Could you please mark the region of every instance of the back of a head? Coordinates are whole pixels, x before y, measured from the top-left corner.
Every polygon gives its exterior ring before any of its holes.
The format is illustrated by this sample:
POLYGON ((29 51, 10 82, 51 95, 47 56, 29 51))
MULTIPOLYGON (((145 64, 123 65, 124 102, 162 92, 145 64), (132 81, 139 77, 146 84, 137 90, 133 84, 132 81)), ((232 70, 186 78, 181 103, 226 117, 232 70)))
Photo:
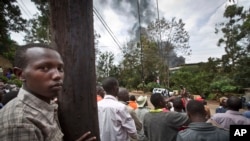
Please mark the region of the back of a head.
POLYGON ((165 105, 164 98, 161 94, 157 93, 156 94, 152 94, 150 98, 150 102, 152 103, 155 108, 164 108, 165 105))
POLYGON ((118 98, 118 100, 125 102, 129 101, 129 91, 125 88, 119 88, 119 91, 117 96, 118 98))
POLYGON ((35 43, 32 44, 29 44, 19 47, 16 51, 14 59, 14 66, 20 68, 24 68, 26 67, 28 63, 28 59, 26 55, 26 51, 30 48, 32 48, 36 47, 49 49, 56 50, 51 47, 45 44, 35 43))
POLYGON ((104 98, 105 92, 102 86, 97 85, 96 87, 96 91, 97 95, 99 95, 103 98, 104 98))
POLYGON ((173 99, 173 107, 176 109, 183 109, 184 107, 182 100, 180 97, 177 97, 173 99))
POLYGON ((106 94, 113 95, 115 95, 116 96, 118 92, 119 88, 119 84, 116 78, 112 77, 107 77, 109 78, 105 78, 102 82, 102 85, 104 89, 106 92, 106 94))
POLYGON ((206 112, 204 106, 204 104, 200 101, 194 100, 190 100, 188 103, 186 109, 187 107, 187 112, 189 115, 198 116, 196 115, 203 116, 205 119, 206 115, 206 112))
POLYGON ((242 104, 241 99, 235 96, 232 96, 228 98, 227 101, 227 107, 229 110, 240 111, 238 110, 242 108, 242 104))
POLYGON ((133 95, 132 94, 129 98, 130 101, 136 101, 136 97, 133 95))

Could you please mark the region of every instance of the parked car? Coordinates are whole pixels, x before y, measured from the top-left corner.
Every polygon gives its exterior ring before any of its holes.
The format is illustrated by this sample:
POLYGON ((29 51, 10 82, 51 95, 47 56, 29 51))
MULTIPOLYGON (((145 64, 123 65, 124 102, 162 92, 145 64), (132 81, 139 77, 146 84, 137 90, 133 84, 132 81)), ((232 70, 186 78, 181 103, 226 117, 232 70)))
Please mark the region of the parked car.
POLYGON ((154 88, 152 92, 154 94, 159 93, 166 97, 169 97, 169 91, 167 89, 163 88, 154 88))

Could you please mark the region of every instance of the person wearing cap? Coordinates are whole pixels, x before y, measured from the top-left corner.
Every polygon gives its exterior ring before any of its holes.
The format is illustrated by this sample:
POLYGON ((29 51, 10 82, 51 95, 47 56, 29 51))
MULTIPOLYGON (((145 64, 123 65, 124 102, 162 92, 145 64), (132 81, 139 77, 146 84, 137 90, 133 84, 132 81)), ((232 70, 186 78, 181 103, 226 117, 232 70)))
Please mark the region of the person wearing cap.
POLYGON ((246 104, 247 109, 243 114, 245 117, 250 118, 250 102, 249 100, 246 104))
MULTIPOLYGON (((142 124, 143 124, 143 121, 145 114, 149 112, 149 108, 146 106, 148 106, 147 101, 147 96, 141 96, 143 95, 139 96, 136 100, 138 105, 138 107, 135 111, 136 114, 142 124)), ((138 137, 138 141, 147 141, 147 137, 145 136, 143 128, 141 130, 137 131, 138 137)))

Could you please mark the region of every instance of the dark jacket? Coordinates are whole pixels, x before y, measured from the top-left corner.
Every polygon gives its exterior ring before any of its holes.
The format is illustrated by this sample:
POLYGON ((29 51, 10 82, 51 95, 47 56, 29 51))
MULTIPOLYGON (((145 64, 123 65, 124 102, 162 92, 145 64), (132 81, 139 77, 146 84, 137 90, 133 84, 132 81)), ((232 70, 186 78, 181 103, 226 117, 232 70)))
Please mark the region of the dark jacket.
POLYGON ((180 131, 177 136, 177 140, 175 141, 229 141, 229 131, 213 126, 211 123, 199 122, 192 122, 194 123, 190 123, 187 129, 180 131))

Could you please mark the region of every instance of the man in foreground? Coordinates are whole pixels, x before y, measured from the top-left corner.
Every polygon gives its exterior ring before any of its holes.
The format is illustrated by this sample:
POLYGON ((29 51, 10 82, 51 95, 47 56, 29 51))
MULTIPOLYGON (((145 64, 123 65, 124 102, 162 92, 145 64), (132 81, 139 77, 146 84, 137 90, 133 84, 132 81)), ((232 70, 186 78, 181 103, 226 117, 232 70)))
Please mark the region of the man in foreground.
MULTIPOLYGON (((57 51, 45 45, 37 44, 33 44, 21 47, 17 50, 15 58, 15 66, 14 71, 16 75, 23 83, 22 87, 19 91, 17 97, 4 106, 4 108, 0 110, 0 141, 14 141, 16 140, 21 141, 63 141, 63 134, 60 129, 57 114, 57 105, 51 103, 51 100, 58 96, 62 89, 63 82, 64 76, 64 64, 60 55, 57 51)), ((91 132, 87 132, 81 137, 77 140, 84 140, 91 132)), ((92 137, 86 140, 90 141, 95 139, 95 137, 92 137)))
POLYGON ((191 121, 191 122, 188 126, 188 128, 183 130, 178 133, 177 137, 177 141, 229 141, 229 132, 223 129, 217 128, 219 127, 214 126, 210 123, 206 123, 206 117, 207 113, 205 110, 203 103, 200 101, 194 100, 190 100, 187 105, 187 113, 191 121))

